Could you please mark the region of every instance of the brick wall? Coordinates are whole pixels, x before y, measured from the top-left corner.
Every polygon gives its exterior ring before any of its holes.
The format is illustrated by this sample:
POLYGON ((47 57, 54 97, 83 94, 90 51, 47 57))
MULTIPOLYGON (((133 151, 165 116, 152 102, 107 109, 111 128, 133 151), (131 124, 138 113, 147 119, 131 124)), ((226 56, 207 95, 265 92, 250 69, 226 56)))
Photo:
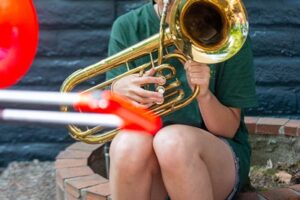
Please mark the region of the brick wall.
MULTIPOLYGON (((29 72, 15 88, 19 89, 36 90, 58 91, 61 84, 66 77, 77 69, 86 66, 106 57, 107 45, 111 26, 115 18, 121 14, 146 2, 146 0, 78 0, 74 1, 68 0, 34 0, 37 9, 40 25, 40 33, 38 53, 34 62, 29 72)), ((260 104, 258 108, 247 110, 248 115, 264 115, 296 118, 300 117, 300 40, 300 0, 286 0, 283 5, 281 0, 270 1, 266 0, 244 0, 249 13, 251 29, 250 35, 253 41, 255 58, 257 87, 260 104)), ((53 159, 58 152, 73 141, 68 135, 65 127, 50 127, 31 125, 0 125, 0 167, 13 160, 29 160, 35 158, 43 160, 53 159)))

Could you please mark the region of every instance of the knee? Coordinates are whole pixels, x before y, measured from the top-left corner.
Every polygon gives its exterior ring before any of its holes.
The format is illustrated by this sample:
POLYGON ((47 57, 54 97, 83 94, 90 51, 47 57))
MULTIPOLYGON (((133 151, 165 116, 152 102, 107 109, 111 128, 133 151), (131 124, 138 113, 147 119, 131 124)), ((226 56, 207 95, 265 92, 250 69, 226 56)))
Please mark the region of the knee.
POLYGON ((189 149, 187 140, 185 138, 185 134, 181 128, 179 128, 181 127, 176 125, 172 125, 164 128, 159 131, 155 137, 153 143, 154 150, 156 154, 160 167, 164 170, 175 170, 180 168, 180 166, 184 166, 188 161, 190 157, 189 154, 190 149, 189 149))
POLYGON ((152 144, 153 140, 150 136, 144 134, 144 135, 136 133, 128 133, 123 132, 118 134, 111 144, 110 151, 111 167, 114 167, 115 170, 120 170, 128 172, 132 171, 132 172, 140 170, 144 170, 143 169, 147 163, 149 163, 154 153, 152 144))

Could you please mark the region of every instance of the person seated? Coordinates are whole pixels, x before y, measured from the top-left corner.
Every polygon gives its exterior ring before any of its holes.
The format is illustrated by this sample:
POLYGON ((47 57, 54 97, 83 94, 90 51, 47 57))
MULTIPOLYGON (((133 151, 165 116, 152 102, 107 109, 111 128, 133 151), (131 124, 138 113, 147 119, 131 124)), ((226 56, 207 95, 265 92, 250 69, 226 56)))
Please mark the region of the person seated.
MULTIPOLYGON (((247 183, 250 164, 251 149, 248 140, 248 133, 244 121, 244 108, 256 106, 257 102, 256 98, 252 51, 249 37, 241 50, 230 59, 222 63, 209 65, 189 60, 185 63, 172 62, 177 71, 177 77, 182 83, 181 88, 189 94, 196 85, 200 86, 200 93, 192 103, 177 111, 163 117, 164 126, 153 136, 149 134, 136 131, 120 131, 112 142, 110 150, 110 187, 113 200, 163 200, 169 196, 172 200, 209 200, 213 199, 217 200, 232 199, 243 186, 247 183)), ((109 55, 115 54, 159 32, 161 14, 163 7, 163 0, 157 0, 146 4, 121 16, 114 22, 109 45, 109 55)), ((151 69, 141 76, 137 73, 126 76, 114 82, 111 91, 125 96, 133 101, 139 106, 150 106, 164 101, 164 96, 160 92, 146 90, 143 86, 147 84, 157 84, 161 85, 165 83, 164 78, 154 76, 155 70, 151 69)), ((149 58, 142 58, 125 66, 107 72, 107 80, 139 65, 141 59, 145 63, 149 62, 149 58)), ((214 36, 215 32, 205 34, 209 37, 214 36)), ((169 14, 166 20, 169 24, 169 14)))

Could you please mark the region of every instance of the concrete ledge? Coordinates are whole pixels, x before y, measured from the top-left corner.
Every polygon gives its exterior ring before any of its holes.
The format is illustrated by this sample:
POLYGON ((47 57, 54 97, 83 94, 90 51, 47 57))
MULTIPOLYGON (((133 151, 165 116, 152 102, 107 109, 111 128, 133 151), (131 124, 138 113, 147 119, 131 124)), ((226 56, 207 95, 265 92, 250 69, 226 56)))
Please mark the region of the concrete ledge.
MULTIPOLYGON (((105 171, 103 152, 103 145, 91 145, 80 142, 76 142, 63 151, 57 156, 55 164, 56 174, 57 200, 110 200, 109 180, 104 177, 105 171)), ((250 134, 279 135, 284 135, 290 137, 300 137, 300 120, 295 120, 272 118, 268 118, 246 117, 245 121, 249 130, 250 134)), ((268 200, 291 199, 300 199, 300 183, 299 185, 295 185, 288 188, 279 188, 263 192, 243 193, 239 195, 239 200, 268 200)))

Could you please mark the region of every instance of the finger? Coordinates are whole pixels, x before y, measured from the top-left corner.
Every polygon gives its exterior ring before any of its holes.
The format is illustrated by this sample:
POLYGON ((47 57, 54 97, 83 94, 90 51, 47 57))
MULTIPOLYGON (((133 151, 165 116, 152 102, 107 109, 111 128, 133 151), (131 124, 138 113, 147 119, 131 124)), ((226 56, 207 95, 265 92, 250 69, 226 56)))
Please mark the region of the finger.
POLYGON ((145 72, 145 76, 153 76, 154 75, 156 71, 154 67, 151 68, 151 69, 145 72))
POLYGON ((134 80, 133 82, 139 85, 152 84, 163 84, 165 83, 165 79, 161 77, 160 77, 144 76, 143 77, 139 77, 134 80))
POLYGON ((200 67, 208 66, 208 65, 204 63, 200 63, 192 60, 191 59, 189 64, 192 66, 202 66, 200 67))
POLYGON ((142 105, 145 107, 143 108, 149 108, 154 105, 156 104, 154 103, 148 103, 150 104, 146 104, 142 105))
POLYGON ((142 96, 141 101, 139 101, 139 103, 144 104, 153 104, 164 101, 163 98, 143 98, 142 96))
POLYGON ((139 103, 133 101, 133 103, 136 107, 145 109, 149 107, 148 106, 143 104, 139 103))
POLYGON ((153 101, 149 103, 141 103, 134 101, 132 101, 133 104, 138 107, 146 109, 144 108, 148 108, 156 104, 157 103, 153 101))
POLYGON ((199 63, 191 60, 188 60, 185 64, 184 66, 185 70, 190 69, 205 68, 210 69, 208 65, 203 63, 199 63))
POLYGON ((210 75, 211 77, 210 73, 204 72, 205 73, 201 72, 200 73, 196 72, 198 73, 188 73, 188 76, 191 78, 205 78, 210 79, 210 75))
POLYGON ((135 101, 134 105, 138 107, 143 109, 147 109, 156 104, 154 103, 144 104, 136 103, 135 101))
POLYGON ((147 90, 140 88, 139 87, 136 91, 137 94, 142 97, 148 98, 152 98, 156 99, 159 98, 163 98, 163 95, 161 93, 147 90))
POLYGON ((132 97, 136 101, 143 104, 154 103, 163 101, 164 98, 163 95, 158 92, 151 91, 142 89, 143 88, 135 88, 135 90, 130 92, 130 94, 128 96, 132 97))
POLYGON ((185 67, 185 70, 188 71, 194 72, 201 71, 210 71, 210 67, 206 65, 198 64, 191 64, 187 63, 185 67))
POLYGON ((135 102, 144 103, 145 102, 146 103, 144 99, 145 98, 143 98, 140 96, 136 94, 132 93, 130 95, 126 95, 127 97, 128 98, 135 102))
POLYGON ((210 68, 208 66, 204 66, 196 65, 194 66, 190 66, 187 70, 187 71, 192 72, 210 72, 210 68))
POLYGON ((208 87, 209 83, 209 79, 203 78, 205 79, 199 78, 194 78, 190 79, 190 80, 193 85, 201 85, 199 86, 207 85, 208 87))
POLYGON ((141 102, 145 104, 148 103, 154 103, 163 102, 164 100, 163 94, 162 94, 158 92, 149 91, 141 89, 137 91, 137 93, 139 96, 143 98, 143 102, 141 102))
POLYGON ((184 65, 184 69, 187 70, 188 70, 191 65, 190 65, 192 61, 190 60, 188 60, 184 65))
POLYGON ((195 74, 193 75, 199 74, 208 75, 212 74, 210 73, 210 69, 209 68, 195 67, 195 69, 193 69, 192 67, 190 68, 186 71, 186 74, 190 75, 195 74))

